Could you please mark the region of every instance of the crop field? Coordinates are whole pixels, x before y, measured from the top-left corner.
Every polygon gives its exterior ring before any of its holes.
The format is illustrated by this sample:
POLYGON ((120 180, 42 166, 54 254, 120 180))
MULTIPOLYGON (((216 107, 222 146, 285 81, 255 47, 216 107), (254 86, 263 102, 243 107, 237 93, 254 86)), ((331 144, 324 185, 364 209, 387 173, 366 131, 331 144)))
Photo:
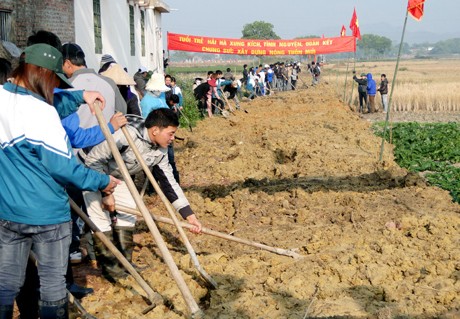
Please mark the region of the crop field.
MULTIPOLYGON (((460 92, 458 88, 460 85, 460 59, 446 59, 444 60, 401 60, 392 99, 392 111, 460 111, 460 92)), ((389 81, 389 89, 391 89, 395 68, 396 61, 372 62, 356 62, 356 73, 372 73, 373 77, 378 85, 380 81, 380 74, 385 73, 389 81)), ((323 73, 329 82, 335 84, 337 93, 343 99, 347 66, 347 63, 343 63, 330 64, 323 66, 323 73)), ((348 66, 348 75, 346 84, 345 101, 349 101, 352 93, 352 100, 353 105, 357 105, 357 89, 356 82, 353 87, 352 75, 353 63, 350 62, 348 66)), ((380 105, 380 100, 379 93, 376 99, 380 105)))

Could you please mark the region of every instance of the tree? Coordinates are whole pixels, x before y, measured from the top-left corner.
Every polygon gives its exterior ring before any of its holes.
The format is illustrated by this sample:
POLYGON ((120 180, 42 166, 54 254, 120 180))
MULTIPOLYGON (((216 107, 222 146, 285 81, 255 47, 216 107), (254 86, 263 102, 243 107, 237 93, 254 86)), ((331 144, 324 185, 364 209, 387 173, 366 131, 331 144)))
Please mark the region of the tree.
POLYGON ((269 23, 262 21, 256 21, 254 22, 249 24, 245 24, 243 28, 242 33, 243 34, 242 39, 280 39, 280 37, 275 33, 273 29, 275 27, 270 23, 269 23))
POLYGON ((460 38, 452 38, 454 39, 450 39, 443 41, 438 42, 433 46, 435 47, 431 50, 431 54, 459 54, 460 52, 460 38))
POLYGON ((386 37, 370 34, 365 34, 362 36, 362 40, 358 41, 357 44, 358 49, 360 49, 365 56, 369 58, 376 57, 383 57, 385 54, 390 52, 392 48, 392 41, 386 37))
POLYGON ((314 39, 321 38, 321 36, 315 35, 304 35, 306 36, 301 36, 294 38, 297 39, 311 39, 316 38, 314 39))

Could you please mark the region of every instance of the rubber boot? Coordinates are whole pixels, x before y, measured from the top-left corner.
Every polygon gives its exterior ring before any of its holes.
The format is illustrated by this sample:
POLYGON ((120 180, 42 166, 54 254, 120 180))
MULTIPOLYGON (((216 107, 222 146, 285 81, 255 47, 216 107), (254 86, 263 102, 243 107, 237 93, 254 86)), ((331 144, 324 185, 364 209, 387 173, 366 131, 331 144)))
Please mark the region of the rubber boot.
POLYGON ((39 309, 40 319, 69 319, 68 312, 68 301, 67 297, 57 301, 45 301, 39 300, 39 309))
MULTIPOLYGON (((123 268, 119 264, 117 259, 104 244, 97 236, 93 236, 94 245, 97 261, 99 265, 102 270, 102 275, 108 280, 114 284, 118 279, 126 278, 127 274, 123 268)), ((113 242, 112 231, 104 232, 102 233, 113 242)))
POLYGON ((132 256, 134 248, 133 233, 134 235, 134 227, 129 227, 115 226, 113 236, 115 244, 120 251, 126 258, 131 264, 132 261, 132 256))
POLYGON ((0 319, 12 319, 13 317, 13 305, 0 305, 0 319))

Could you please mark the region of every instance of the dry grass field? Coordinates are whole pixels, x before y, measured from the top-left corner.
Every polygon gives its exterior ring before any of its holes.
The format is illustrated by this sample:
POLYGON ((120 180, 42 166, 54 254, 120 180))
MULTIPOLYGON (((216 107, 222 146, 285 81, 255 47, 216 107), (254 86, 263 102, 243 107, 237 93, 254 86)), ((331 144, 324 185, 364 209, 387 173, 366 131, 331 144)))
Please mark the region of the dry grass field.
MULTIPOLYGON (((460 59, 453 59, 433 60, 401 60, 392 99, 392 111, 460 111, 460 92, 458 89, 460 86, 460 59)), ((356 74, 371 72, 378 86, 380 82, 380 74, 385 73, 389 81, 390 90, 393 79, 395 69, 396 61, 391 61, 377 62, 373 62, 360 62, 356 63, 356 74)), ((346 63, 331 64, 323 66, 323 73, 327 81, 336 85, 336 92, 342 99, 344 90, 347 65, 346 63)), ((346 94, 345 101, 349 102, 352 92, 352 86, 353 82, 351 72, 354 64, 350 63, 348 73, 346 94)), ((353 105, 357 105, 357 87, 355 83, 352 97, 353 105)), ((380 95, 377 94, 377 102, 380 106, 380 95)))

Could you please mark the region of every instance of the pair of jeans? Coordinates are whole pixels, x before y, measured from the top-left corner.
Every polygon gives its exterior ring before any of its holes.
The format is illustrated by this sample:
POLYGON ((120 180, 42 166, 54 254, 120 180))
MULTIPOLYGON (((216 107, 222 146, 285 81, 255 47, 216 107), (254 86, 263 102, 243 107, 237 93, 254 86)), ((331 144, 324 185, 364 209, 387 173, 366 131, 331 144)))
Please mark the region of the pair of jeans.
POLYGON ((37 259, 37 265, 40 282, 40 299, 43 301, 57 301, 66 298, 66 286, 65 277, 67 269, 69 248, 71 239, 71 222, 49 225, 31 225, 13 222, 4 220, 0 220, 0 305, 13 305, 15 298, 24 282, 25 276, 25 271, 30 251, 34 252, 37 259))

